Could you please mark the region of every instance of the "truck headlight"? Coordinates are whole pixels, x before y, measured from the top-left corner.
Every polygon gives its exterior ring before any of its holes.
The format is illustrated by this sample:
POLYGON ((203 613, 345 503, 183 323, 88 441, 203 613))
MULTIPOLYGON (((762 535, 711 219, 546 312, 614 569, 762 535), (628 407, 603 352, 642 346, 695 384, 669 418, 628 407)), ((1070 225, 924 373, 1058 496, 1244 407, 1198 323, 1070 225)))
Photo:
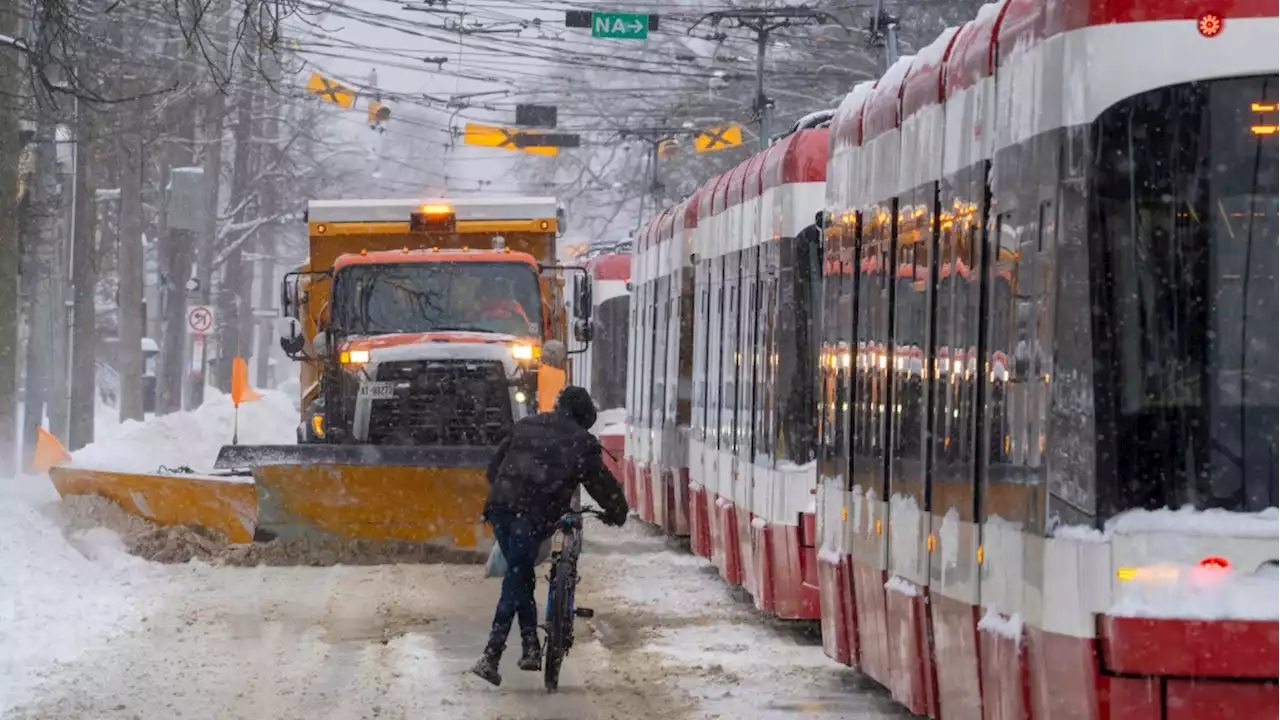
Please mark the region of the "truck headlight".
POLYGON ((323 416, 319 414, 314 414, 311 420, 312 428, 315 436, 319 438, 325 438, 324 425, 324 420, 323 416))
POLYGON ((515 360, 522 361, 531 361, 540 355, 539 348, 531 345, 513 345, 511 349, 512 355, 515 360))
POLYGON ((355 350, 343 351, 340 355, 340 360, 343 365, 360 365, 367 364, 371 358, 371 352, 366 349, 353 349, 355 350))

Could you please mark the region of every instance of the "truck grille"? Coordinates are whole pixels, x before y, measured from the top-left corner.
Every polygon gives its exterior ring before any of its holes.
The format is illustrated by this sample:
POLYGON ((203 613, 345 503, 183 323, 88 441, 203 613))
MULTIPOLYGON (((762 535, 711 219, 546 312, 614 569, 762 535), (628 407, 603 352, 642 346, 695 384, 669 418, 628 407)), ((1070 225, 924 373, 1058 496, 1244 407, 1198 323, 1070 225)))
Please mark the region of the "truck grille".
POLYGON ((376 380, 410 382, 409 392, 398 391, 397 398, 373 401, 369 426, 369 442, 375 444, 442 446, 493 446, 499 444, 513 425, 511 405, 503 367, 500 362, 450 361, 432 360, 382 363, 379 367, 376 380))

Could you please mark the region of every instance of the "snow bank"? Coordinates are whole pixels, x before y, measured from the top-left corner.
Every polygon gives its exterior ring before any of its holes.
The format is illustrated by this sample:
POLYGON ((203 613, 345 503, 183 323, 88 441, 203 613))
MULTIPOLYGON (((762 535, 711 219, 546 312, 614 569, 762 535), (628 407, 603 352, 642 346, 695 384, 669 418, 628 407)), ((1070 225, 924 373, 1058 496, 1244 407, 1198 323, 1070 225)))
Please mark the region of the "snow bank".
MULTIPOLYGON (((200 473, 211 471, 220 447, 231 443, 236 412, 228 395, 218 393, 210 388, 207 392, 213 393, 199 409, 155 417, 144 422, 130 421, 114 426, 106 426, 97 441, 74 453, 71 466, 127 472, 154 472, 162 465, 170 468, 187 466, 200 473)), ((241 406, 239 413, 239 442, 245 444, 292 444, 296 442, 297 413, 290 397, 279 391, 265 390, 261 399, 241 406)))
POLYGON ((14 491, 37 480, 49 483, 46 478, 28 479, 0 479, 0 714, 32 698, 34 690, 51 664, 69 662, 144 619, 157 604, 161 594, 154 588, 162 582, 153 566, 128 554, 116 533, 100 528, 74 534, 69 542, 56 523, 26 500, 32 493, 14 491))

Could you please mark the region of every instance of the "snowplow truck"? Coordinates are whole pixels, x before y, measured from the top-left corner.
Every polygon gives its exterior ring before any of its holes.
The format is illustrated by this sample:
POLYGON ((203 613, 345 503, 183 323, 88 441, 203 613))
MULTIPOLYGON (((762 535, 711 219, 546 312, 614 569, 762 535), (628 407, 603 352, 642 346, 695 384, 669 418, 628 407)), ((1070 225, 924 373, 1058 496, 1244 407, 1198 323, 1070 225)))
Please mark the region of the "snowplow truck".
POLYGON ((399 541, 437 545, 454 550, 486 552, 493 543, 481 516, 488 488, 485 472, 493 452, 515 422, 531 413, 549 410, 565 383, 569 345, 584 349, 590 338, 590 279, 578 269, 556 265, 556 246, 561 220, 554 198, 469 198, 444 200, 314 201, 307 209, 311 253, 307 265, 285 276, 281 290, 280 344, 300 369, 300 413, 296 446, 229 445, 222 448, 214 468, 253 476, 257 500, 255 542, 275 539, 399 541), (564 316, 567 304, 575 308, 575 318, 564 316))

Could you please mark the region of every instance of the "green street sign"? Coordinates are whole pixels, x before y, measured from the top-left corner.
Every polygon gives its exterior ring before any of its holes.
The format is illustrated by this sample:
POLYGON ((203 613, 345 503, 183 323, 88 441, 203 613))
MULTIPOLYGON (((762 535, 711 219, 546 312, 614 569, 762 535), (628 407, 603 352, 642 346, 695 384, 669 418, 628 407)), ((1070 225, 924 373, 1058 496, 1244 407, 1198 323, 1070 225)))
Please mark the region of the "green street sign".
POLYGON ((643 14, 593 12, 592 17, 592 37, 603 39, 631 39, 642 40, 648 37, 649 15, 643 14))

